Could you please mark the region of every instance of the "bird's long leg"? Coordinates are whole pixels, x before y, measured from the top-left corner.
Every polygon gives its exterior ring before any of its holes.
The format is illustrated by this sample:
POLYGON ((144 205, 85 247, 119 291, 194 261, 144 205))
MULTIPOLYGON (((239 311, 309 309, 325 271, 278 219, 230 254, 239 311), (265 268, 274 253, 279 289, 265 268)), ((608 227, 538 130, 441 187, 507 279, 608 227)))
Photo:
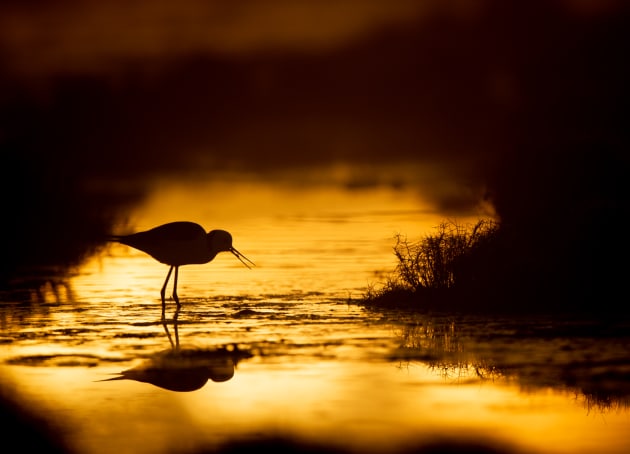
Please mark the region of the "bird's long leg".
MULTIPOLYGON (((173 348, 175 351, 179 350, 179 342, 178 325, 178 321, 179 309, 176 309, 176 311, 174 317, 174 321, 175 341, 175 345, 173 348)), ((171 343, 172 345, 172 340, 171 343)))
POLYGON ((176 314, 178 314, 181 306, 180 303, 177 293, 177 289, 178 277, 179 266, 175 266, 174 282, 173 287, 173 293, 172 295, 177 307, 176 310, 176 314))
MULTIPOLYGON (((166 307, 165 297, 166 287, 172 273, 174 266, 171 266, 168 272, 163 286, 160 293, 161 293, 162 307, 162 321, 166 320, 165 319, 165 305, 166 307)), ((177 270, 176 272, 176 277, 177 275, 177 270)), ((179 302, 176 303, 179 305, 179 302)))
POLYGON ((180 310, 180 303, 176 292, 178 277, 178 271, 179 267, 175 266, 174 284, 173 297, 176 302, 177 306, 173 317, 175 334, 175 350, 179 350, 179 346, 178 323, 178 318, 180 310))

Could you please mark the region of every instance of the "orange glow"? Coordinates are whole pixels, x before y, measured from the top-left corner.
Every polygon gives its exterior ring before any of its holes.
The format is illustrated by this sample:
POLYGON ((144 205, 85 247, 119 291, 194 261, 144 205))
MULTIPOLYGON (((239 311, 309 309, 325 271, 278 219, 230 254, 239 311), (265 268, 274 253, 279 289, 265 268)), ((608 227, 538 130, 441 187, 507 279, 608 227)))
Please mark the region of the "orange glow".
POLYGON ((100 383, 96 380, 107 378, 107 369, 92 369, 60 368, 37 373, 37 369, 18 368, 13 371, 20 376, 20 387, 29 397, 65 413, 72 409, 71 421, 84 427, 70 439, 80 451, 105 454, 115 452, 169 452, 170 447, 184 439, 192 450, 255 433, 279 434, 285 430, 304 439, 360 449, 395 449, 441 438, 490 440, 500 446, 506 445, 518 450, 556 454, 585 454, 593 451, 622 454, 627 446, 627 413, 589 414, 572 398, 561 392, 544 392, 526 395, 516 387, 497 383, 446 384, 431 371, 423 367, 397 368, 393 365, 377 362, 346 363, 344 368, 331 361, 307 364, 264 362, 260 364, 243 363, 233 380, 220 384, 211 384, 194 393, 167 393, 140 383, 126 381, 100 383), (117 399, 108 398, 107 388, 116 390, 117 399), (138 432, 151 433, 152 437, 137 437, 138 432))
MULTIPOLYGON (((145 230, 164 223, 179 220, 198 222, 208 230, 219 228, 232 232, 235 247, 257 264, 255 270, 248 270, 228 254, 220 254, 209 264, 182 267, 180 288, 192 292, 232 293, 229 288, 237 288, 236 294, 276 293, 288 285, 294 290, 307 291, 318 288, 324 281, 329 292, 336 288, 340 294, 346 296, 362 291, 381 273, 390 271, 395 263, 392 251, 395 235, 402 234, 416 239, 432 230, 444 218, 425 203, 424 208, 415 187, 395 188, 378 186, 359 190, 348 190, 338 185, 299 185, 289 182, 282 184, 251 180, 241 181, 204 181, 192 178, 188 183, 163 181, 155 184, 153 192, 129 220, 135 231, 145 230), (310 259, 310 255, 317 255, 317 260, 310 259)), ((149 256, 126 247, 116 247, 117 252, 131 256, 136 264, 166 275, 167 267, 156 262, 149 256)), ((129 269, 121 278, 119 288, 131 285, 130 276, 149 272, 129 269)), ((462 222, 474 222, 477 217, 462 218, 462 222)), ((158 278, 155 283, 154 297, 160 285, 158 278)))
MULTIPOLYGON (((179 293, 183 304, 177 338, 183 348, 206 348, 233 343, 252 347, 257 355, 237 363, 233 377, 222 383, 209 382, 194 392, 173 394, 151 385, 127 380, 99 382, 134 367, 169 345, 159 319, 159 291, 168 268, 145 254, 123 246, 112 246, 107 253, 86 264, 71 283, 82 310, 61 307, 49 323, 71 329, 87 324, 101 331, 72 334, 49 342, 17 347, 20 355, 62 357, 49 360, 47 369, 12 368, 9 372, 20 376, 20 387, 53 406, 71 410, 83 428, 71 438, 82 451, 103 454, 130 449, 137 453, 166 451, 184 437, 192 450, 259 432, 295 435, 305 440, 329 442, 361 450, 367 447, 386 450, 441 438, 478 439, 535 452, 585 454, 598 446, 606 453, 621 454, 626 437, 627 412, 606 413, 604 424, 576 398, 561 390, 544 389, 526 392, 498 376, 490 382, 454 365, 449 379, 440 370, 418 362, 394 362, 384 359, 400 345, 400 328, 377 322, 358 308, 333 301, 357 295, 392 262, 392 235, 399 231, 419 235, 430 230, 441 217, 419 209, 416 191, 387 188, 348 191, 331 185, 295 187, 290 191, 262 182, 214 181, 208 184, 192 183, 157 184, 152 197, 133 214, 132 223, 139 230, 172 220, 189 219, 232 231, 236 247, 258 264, 250 271, 227 253, 205 265, 181 267, 179 293), (150 445, 131 435, 139 429, 152 435, 150 445), (63 368, 69 362, 76 365, 99 364, 98 368, 63 368), (253 311, 254 316, 236 317, 244 309, 253 311), (115 403, 109 402, 111 391, 116 393, 115 403)), ((169 300, 167 312, 172 315, 175 306, 169 300)))
MULTIPOLYGON (((10 392, 24 407, 57 427, 78 454, 190 454, 214 451, 222 442, 276 434, 348 447, 365 454, 423 452, 414 445, 435 440, 479 440, 507 454, 628 454, 630 399, 628 326, 615 319, 614 289, 625 292, 625 271, 608 260, 606 251, 625 252, 627 200, 622 197, 627 166, 627 123, 619 119, 627 88, 624 37, 630 12, 621 0, 557 0, 546 2, 507 2, 503 0, 351 0, 317 1, 137 0, 22 2, 14 0, 0 4, 0 160, 3 171, 4 249, 0 277, 0 399, 10 392), (412 294, 420 306, 430 299, 432 313, 382 310, 357 304, 402 264, 414 262, 393 250, 422 239, 444 221, 471 225, 483 218, 501 218, 501 230, 478 243, 456 236, 457 249, 427 248, 427 262, 447 265, 431 273, 447 277, 412 294), (164 283, 170 267, 131 247, 104 243, 110 235, 143 231, 172 221, 189 221, 231 233, 235 248, 256 264, 250 269, 223 248, 209 263, 177 267, 179 300, 164 283), (548 301, 559 302, 557 310, 605 315, 607 324, 593 328, 591 322, 467 315, 468 308, 547 310, 548 301), (441 315, 451 301, 459 312, 441 315)), ((206 242, 184 248, 198 263, 212 254, 195 254, 206 242)), ((407 302, 407 291, 393 292, 392 302, 407 302)), ((169 255, 184 255, 178 246, 168 248, 169 255)))

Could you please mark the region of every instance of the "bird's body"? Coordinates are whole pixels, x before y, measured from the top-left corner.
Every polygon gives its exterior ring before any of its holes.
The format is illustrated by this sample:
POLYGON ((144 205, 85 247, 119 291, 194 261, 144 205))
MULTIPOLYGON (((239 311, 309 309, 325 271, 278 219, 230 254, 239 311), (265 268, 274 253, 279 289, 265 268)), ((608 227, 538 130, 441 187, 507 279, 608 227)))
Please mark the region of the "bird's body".
POLYGON ((228 233, 223 231, 213 231, 208 233, 198 224, 190 222, 174 222, 158 226, 149 230, 128 235, 113 237, 113 240, 142 251, 148 254, 158 261, 171 266, 178 266, 190 264, 202 264, 207 263, 213 259, 219 251, 217 246, 213 247, 210 238, 210 233, 214 237, 219 232, 228 233))
POLYGON ((111 236, 109 240, 123 244, 145 252, 158 261, 170 266, 168 273, 161 291, 162 303, 162 317, 164 321, 165 307, 165 292, 171 273, 175 270, 173 289, 173 298, 176 302, 179 311, 180 304, 177 294, 177 283, 179 267, 184 265, 209 263, 220 252, 232 252, 245 266, 250 267, 246 262, 253 263, 232 246, 232 237, 229 232, 222 230, 212 230, 206 233, 201 225, 191 222, 180 221, 164 224, 149 230, 126 235, 111 236))

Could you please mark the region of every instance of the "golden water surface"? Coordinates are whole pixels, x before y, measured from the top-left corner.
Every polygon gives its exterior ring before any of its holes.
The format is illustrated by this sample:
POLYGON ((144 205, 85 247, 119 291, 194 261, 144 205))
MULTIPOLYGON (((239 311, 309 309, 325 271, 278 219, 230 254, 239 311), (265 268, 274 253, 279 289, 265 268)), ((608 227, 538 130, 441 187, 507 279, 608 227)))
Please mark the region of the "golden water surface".
MULTIPOLYGON (((564 366, 598 358, 603 377, 617 377, 609 364, 622 364, 621 376, 627 375, 628 342, 622 340, 599 344, 592 339, 510 337, 520 329, 517 321, 387 314, 368 311, 354 303, 370 285, 380 282, 395 265, 392 249, 396 233, 419 239, 444 219, 410 189, 377 187, 351 190, 334 186, 286 186, 252 181, 192 181, 188 184, 162 181, 117 233, 144 229, 175 220, 197 221, 207 229, 221 228, 232 232, 235 247, 257 264, 250 271, 229 254, 221 254, 209 264, 181 267, 178 291, 183 307, 175 321, 173 301, 168 301, 166 328, 160 322, 160 290, 168 268, 141 252, 114 244, 87 261, 69 280, 46 287, 29 305, 9 300, 2 305, 0 356, 5 387, 19 397, 27 409, 47 418, 74 452, 95 454, 213 452, 230 442, 278 436, 365 452, 393 452, 437 442, 475 442, 511 452, 569 453, 626 453, 630 445, 630 416, 627 398, 601 399, 562 377, 564 366)), ((474 222, 474 215, 459 221, 474 222)))

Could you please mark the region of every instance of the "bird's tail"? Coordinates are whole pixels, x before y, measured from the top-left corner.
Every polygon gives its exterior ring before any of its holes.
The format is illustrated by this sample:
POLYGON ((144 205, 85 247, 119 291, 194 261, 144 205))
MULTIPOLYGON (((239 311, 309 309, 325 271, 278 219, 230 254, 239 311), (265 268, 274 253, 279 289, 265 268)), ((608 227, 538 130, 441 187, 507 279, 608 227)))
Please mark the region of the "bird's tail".
POLYGON ((96 382, 111 381, 119 380, 123 380, 127 378, 126 377, 122 375, 121 375, 114 377, 100 380, 96 380, 96 382))

